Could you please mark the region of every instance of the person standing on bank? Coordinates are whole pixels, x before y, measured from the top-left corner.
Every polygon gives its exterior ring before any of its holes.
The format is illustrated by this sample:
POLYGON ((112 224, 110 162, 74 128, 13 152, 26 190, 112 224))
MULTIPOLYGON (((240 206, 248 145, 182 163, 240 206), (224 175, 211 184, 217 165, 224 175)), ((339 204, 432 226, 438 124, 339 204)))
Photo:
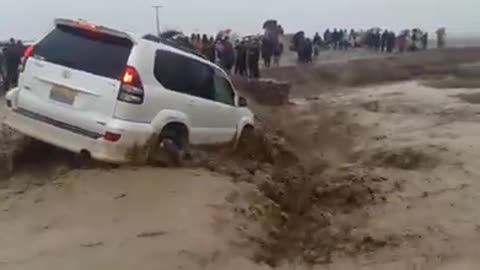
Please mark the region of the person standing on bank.
POLYGON ((251 43, 248 47, 247 54, 248 74, 250 78, 254 78, 256 79, 260 77, 259 63, 260 57, 260 47, 257 40, 255 40, 251 42, 251 43))
POLYGON ((6 78, 4 88, 8 90, 13 87, 17 84, 18 76, 18 68, 22 57, 21 52, 18 45, 12 37, 9 43, 6 48, 5 58, 6 66, 6 78))

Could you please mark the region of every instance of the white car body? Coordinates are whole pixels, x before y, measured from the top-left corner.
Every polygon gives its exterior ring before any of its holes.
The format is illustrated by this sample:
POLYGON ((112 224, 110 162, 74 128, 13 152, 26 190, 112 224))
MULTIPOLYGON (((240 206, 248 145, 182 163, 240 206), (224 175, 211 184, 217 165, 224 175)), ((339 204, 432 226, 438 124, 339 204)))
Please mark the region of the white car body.
MULTIPOLYGON (((254 117, 249 109, 239 104, 241 99, 236 93, 226 73, 215 65, 202 58, 161 42, 148 40, 134 35, 81 21, 58 19, 55 23, 55 28, 51 33, 34 45, 32 54, 25 56, 18 87, 9 91, 6 96, 9 109, 4 124, 28 136, 76 153, 87 153, 95 159, 116 163, 129 162, 128 151, 133 147, 147 145, 152 136, 157 136, 165 126, 174 123, 184 125, 188 131, 188 139, 190 143, 203 145, 228 143, 237 140, 243 129, 254 124, 254 117), (156 78, 163 71, 167 80, 174 82, 179 70, 184 70, 185 78, 196 77, 187 83, 177 80, 177 85, 210 85, 215 88, 206 93, 211 99, 168 89, 156 78), (123 64, 112 52, 121 52, 126 61, 124 67, 128 69, 118 76, 105 76, 92 73, 90 69, 110 72, 110 68, 119 66, 106 63, 101 53, 92 52, 92 47, 111 45, 102 53, 113 62, 123 64), (161 62, 162 56, 180 59, 180 63, 189 63, 207 73, 199 80, 192 66, 175 66, 175 62, 169 61, 161 62), (61 64, 59 57, 78 58, 79 66, 83 65, 88 68, 75 68, 74 64, 65 60, 66 65, 61 64), (50 39, 64 40, 66 36, 74 36, 69 42, 59 42, 51 44, 50 39), (220 94, 227 94, 226 102, 218 102, 220 94), (81 38, 87 40, 85 46, 76 48, 75 43, 85 41, 81 38), (142 96, 137 96, 137 88, 139 84, 143 90, 142 96), (124 99, 141 103, 136 104, 120 100, 120 96, 124 99), (131 48, 128 55, 124 54, 131 41, 131 48), (232 101, 230 104, 229 87, 232 91, 232 101), (138 77, 132 81, 132 73, 138 77), (77 55, 69 56, 70 50, 77 55), (101 41, 96 40, 96 35, 100 36, 101 41), (84 53, 87 58, 77 56, 84 53), (138 79, 138 84, 132 82, 138 79)), ((200 91, 207 91, 208 87, 200 91)))

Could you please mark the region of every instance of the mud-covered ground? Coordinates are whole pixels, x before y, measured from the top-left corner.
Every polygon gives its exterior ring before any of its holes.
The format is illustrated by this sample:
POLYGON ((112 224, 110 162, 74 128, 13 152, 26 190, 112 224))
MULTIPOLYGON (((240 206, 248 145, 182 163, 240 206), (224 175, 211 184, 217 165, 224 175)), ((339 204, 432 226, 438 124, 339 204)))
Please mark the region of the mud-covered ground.
POLYGON ((479 149, 476 142, 480 128, 478 124, 480 107, 466 97, 474 96, 480 91, 473 89, 435 89, 422 86, 417 82, 407 82, 396 84, 359 89, 352 93, 334 97, 360 109, 352 109, 351 113, 356 114, 354 121, 369 131, 370 136, 358 150, 357 154, 365 165, 373 168, 374 172, 388 179, 393 184, 394 192, 387 194, 385 203, 368 207, 368 221, 367 230, 374 235, 392 235, 401 240, 395 244, 374 252, 346 259, 340 259, 334 263, 333 269, 358 269, 359 264, 369 269, 476 269, 480 266, 476 246, 478 242, 479 216, 475 210, 478 203, 478 159, 479 149))
MULTIPOLYGON (((475 142, 480 134, 479 118, 480 88, 453 89, 430 84, 445 77, 419 77, 411 81, 354 87, 349 83, 337 83, 329 91, 314 74, 320 71, 310 70, 306 80, 297 80, 300 73, 289 73, 281 78, 292 78, 295 99, 288 105, 272 107, 251 104, 258 116, 260 125, 250 145, 235 153, 223 149, 211 152, 195 151, 195 161, 188 168, 172 169, 145 167, 117 167, 82 163, 67 153, 24 140, 2 128, 2 151, 17 149, 12 166, 13 174, 0 182, 0 269, 153 269, 363 269, 479 269, 477 247, 480 228, 480 216, 475 209, 480 202, 478 178, 480 149, 475 142)), ((458 69, 453 69, 454 77, 460 81, 458 69)))

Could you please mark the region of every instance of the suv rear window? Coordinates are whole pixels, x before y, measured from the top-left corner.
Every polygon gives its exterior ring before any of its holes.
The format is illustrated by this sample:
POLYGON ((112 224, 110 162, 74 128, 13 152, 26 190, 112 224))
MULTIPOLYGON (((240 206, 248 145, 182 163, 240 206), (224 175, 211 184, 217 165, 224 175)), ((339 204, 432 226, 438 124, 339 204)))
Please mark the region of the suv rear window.
POLYGON ((106 34, 67 26, 56 26, 58 27, 54 30, 35 46, 34 57, 56 64, 110 78, 119 79, 124 71, 133 43, 127 39, 106 34))

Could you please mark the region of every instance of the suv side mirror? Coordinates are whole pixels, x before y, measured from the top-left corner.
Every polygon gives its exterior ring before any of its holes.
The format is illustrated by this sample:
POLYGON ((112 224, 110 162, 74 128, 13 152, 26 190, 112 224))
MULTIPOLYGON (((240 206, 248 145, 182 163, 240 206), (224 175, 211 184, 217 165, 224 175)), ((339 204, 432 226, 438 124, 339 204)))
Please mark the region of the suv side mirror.
POLYGON ((238 103, 239 107, 247 107, 248 105, 247 99, 243 97, 239 97, 238 99, 238 103))

